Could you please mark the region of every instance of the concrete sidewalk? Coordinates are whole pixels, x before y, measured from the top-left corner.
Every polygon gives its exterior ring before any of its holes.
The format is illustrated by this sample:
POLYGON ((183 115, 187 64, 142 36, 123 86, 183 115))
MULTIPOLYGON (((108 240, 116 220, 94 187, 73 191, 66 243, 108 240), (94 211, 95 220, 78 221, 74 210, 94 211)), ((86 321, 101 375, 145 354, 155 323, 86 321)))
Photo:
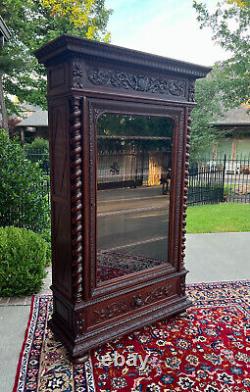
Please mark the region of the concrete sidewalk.
POLYGON ((202 282, 229 280, 233 280, 250 279, 250 232, 244 232, 240 233, 219 233, 191 234, 187 235, 186 257, 185 264, 186 268, 190 271, 187 276, 187 283, 204 281, 202 282))
MULTIPOLYGON (((187 277, 187 282, 204 282, 226 280, 250 279, 250 233, 216 233, 214 234, 193 234, 187 235, 186 266, 190 272, 187 277)), ((13 387, 17 363, 23 340, 28 318, 30 307, 30 298, 7 301, 6 300, 0 301, 0 335, 2 338, 0 341, 0 378, 1 392, 11 392, 13 387)), ((45 282, 44 287, 42 292, 47 292, 50 284, 51 274, 49 274, 45 282)))

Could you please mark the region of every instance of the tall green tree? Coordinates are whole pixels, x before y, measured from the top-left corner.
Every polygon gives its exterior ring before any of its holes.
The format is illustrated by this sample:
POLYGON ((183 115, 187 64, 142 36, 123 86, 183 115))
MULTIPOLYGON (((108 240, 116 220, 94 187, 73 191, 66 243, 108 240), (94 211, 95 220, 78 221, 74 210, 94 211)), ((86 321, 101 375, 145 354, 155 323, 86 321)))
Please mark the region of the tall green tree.
POLYGON ((226 0, 218 1, 215 11, 210 13, 207 6, 203 1, 193 0, 193 5, 197 12, 197 18, 201 29, 206 28, 211 28, 215 42, 231 54, 229 59, 223 62, 219 62, 215 64, 211 73, 204 79, 196 81, 196 99, 197 105, 192 113, 191 153, 193 158, 201 156, 208 151, 211 144, 224 135, 222 133, 218 134, 211 124, 216 117, 224 111, 232 107, 238 106, 242 103, 248 102, 250 95, 250 0, 226 0))
POLYGON ((196 85, 195 99, 197 103, 191 114, 192 123, 191 128, 191 160, 196 160, 201 158, 209 152, 211 146, 220 136, 213 127, 212 123, 216 116, 220 114, 222 109, 218 89, 216 70, 215 68, 206 79, 201 79, 197 80, 196 85))
POLYGON ((250 94, 250 6, 250 0, 226 0, 218 1, 216 8, 214 12, 209 12, 208 8, 203 1, 193 0, 193 5, 197 13, 197 18, 201 29, 207 27, 212 30, 214 41, 227 51, 229 52, 230 57, 220 65, 220 78, 217 79, 221 97, 225 106, 236 106, 250 99, 250 94))
POLYGON ((3 79, 3 86, 7 109, 9 113, 18 113, 18 106, 9 98, 13 95, 17 97, 20 103, 25 102, 38 105, 45 109, 46 106, 46 83, 45 72, 43 66, 39 65, 33 54, 34 51, 49 41, 63 34, 70 34, 91 39, 109 41, 110 37, 106 29, 109 16, 111 12, 105 6, 105 0, 5 0, 1 0, 1 14, 12 33, 11 39, 5 47, 0 50, 0 68, 4 74, 3 79))

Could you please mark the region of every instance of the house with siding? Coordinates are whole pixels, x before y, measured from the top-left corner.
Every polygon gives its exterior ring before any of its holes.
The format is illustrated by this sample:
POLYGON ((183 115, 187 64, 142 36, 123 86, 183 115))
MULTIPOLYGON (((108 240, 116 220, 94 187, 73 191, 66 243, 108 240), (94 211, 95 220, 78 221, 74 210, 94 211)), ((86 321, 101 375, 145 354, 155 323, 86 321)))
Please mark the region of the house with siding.
POLYGON ((48 139, 48 112, 46 111, 42 111, 41 108, 30 113, 28 117, 23 119, 17 124, 13 133, 14 134, 19 136, 22 143, 29 142, 31 142, 34 138, 39 137, 43 138, 48 139))
POLYGON ((211 148, 211 152, 214 159, 225 154, 232 157, 233 160, 238 156, 242 156, 242 157, 250 155, 250 105, 241 105, 240 107, 229 110, 224 113, 217 119, 212 124, 218 131, 223 133, 223 137, 211 148))

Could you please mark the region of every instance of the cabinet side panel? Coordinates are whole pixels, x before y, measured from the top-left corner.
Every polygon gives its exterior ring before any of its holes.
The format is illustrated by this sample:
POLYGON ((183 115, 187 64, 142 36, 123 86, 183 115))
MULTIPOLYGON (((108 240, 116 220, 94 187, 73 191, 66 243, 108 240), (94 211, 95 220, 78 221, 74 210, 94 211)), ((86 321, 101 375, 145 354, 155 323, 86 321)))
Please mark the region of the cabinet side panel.
POLYGON ((62 293, 71 298, 71 222, 70 199, 70 173, 69 144, 69 110, 67 100, 60 100, 60 102, 53 102, 49 108, 49 121, 50 125, 49 129, 50 137, 51 181, 51 197, 52 219, 52 248, 53 270, 53 286, 62 293))

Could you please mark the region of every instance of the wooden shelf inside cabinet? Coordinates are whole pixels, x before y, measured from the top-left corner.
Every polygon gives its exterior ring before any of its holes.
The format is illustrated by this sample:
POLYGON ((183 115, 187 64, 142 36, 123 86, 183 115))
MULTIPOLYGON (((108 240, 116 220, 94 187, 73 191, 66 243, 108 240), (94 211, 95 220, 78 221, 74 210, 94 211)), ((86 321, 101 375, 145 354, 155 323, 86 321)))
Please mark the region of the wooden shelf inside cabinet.
POLYGON ((37 59, 47 67, 51 187, 52 251, 53 264, 52 285, 54 301, 52 328, 68 349, 73 361, 83 361, 90 350, 107 341, 162 318, 169 317, 185 310, 191 304, 185 294, 185 277, 187 272, 184 267, 186 202, 187 198, 190 114, 194 104, 194 84, 196 79, 204 77, 211 69, 197 65, 110 45, 69 36, 62 36, 46 45, 36 52, 37 59))

